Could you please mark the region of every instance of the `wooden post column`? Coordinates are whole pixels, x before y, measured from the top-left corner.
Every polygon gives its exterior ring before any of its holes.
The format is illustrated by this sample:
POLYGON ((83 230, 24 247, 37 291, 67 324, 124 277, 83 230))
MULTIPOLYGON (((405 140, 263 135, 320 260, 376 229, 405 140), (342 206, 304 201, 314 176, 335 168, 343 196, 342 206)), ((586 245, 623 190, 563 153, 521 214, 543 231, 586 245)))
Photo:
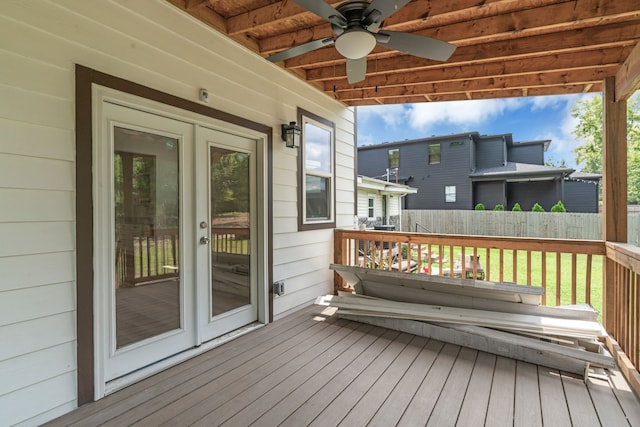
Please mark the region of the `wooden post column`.
MULTIPOLYGON (((627 148, 626 119, 626 99, 615 99, 616 77, 609 77, 604 80, 603 105, 603 196, 602 219, 603 240, 615 242, 627 242, 627 148)), ((614 262, 606 257, 603 282, 604 287, 603 298, 603 324, 606 329, 612 328, 616 309, 614 305, 614 262)))

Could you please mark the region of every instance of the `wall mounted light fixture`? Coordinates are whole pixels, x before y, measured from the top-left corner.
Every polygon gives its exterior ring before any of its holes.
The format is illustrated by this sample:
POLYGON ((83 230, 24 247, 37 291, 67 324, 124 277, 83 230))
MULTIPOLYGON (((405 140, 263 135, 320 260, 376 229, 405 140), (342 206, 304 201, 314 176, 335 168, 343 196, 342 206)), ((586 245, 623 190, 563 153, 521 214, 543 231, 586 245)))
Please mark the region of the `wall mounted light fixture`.
POLYGON ((288 124, 281 124, 281 136, 287 147, 292 148, 297 148, 300 146, 301 136, 302 131, 300 126, 297 125, 296 122, 291 122, 288 124))

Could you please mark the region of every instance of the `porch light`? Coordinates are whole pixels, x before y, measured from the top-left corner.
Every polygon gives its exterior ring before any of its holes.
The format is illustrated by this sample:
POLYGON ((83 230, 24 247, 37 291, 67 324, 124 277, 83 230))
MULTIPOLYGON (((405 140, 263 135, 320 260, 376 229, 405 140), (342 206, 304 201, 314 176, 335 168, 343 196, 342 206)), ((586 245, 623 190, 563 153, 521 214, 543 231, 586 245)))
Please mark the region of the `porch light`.
POLYGON ((343 56, 350 59, 359 59, 364 57, 372 51, 376 44, 376 39, 374 35, 363 29, 358 29, 347 30, 346 32, 339 36, 335 42, 335 46, 339 53, 343 56))
POLYGON ((297 148, 300 146, 301 134, 301 127, 297 126, 296 122, 291 122, 288 124, 281 124, 281 136, 287 147, 292 148, 297 148))

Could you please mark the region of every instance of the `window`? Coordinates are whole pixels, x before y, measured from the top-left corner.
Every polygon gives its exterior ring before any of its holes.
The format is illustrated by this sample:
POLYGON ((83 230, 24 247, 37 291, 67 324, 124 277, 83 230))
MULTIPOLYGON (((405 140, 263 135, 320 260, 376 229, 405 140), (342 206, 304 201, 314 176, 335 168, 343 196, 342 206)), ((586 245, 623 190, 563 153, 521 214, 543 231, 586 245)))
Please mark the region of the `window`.
POLYGON ((456 186, 445 186, 445 202, 456 202, 456 186))
POLYGON ((433 164, 439 164, 441 161, 441 148, 440 144, 430 144, 428 150, 428 164, 432 165, 433 164))
POLYGON ((302 125, 302 136, 301 151, 298 156, 299 186, 299 216, 298 230, 304 230, 326 228, 333 228, 335 224, 335 193, 334 188, 335 184, 334 173, 334 139, 335 129, 334 124, 311 113, 299 109, 299 121, 302 125))
POLYGON ((398 168, 399 168, 399 149, 391 149, 389 150, 388 151, 388 165, 389 169, 398 168))
POLYGON ((374 197, 370 196, 369 195, 368 202, 368 218, 375 218, 375 212, 374 205, 375 201, 374 197))

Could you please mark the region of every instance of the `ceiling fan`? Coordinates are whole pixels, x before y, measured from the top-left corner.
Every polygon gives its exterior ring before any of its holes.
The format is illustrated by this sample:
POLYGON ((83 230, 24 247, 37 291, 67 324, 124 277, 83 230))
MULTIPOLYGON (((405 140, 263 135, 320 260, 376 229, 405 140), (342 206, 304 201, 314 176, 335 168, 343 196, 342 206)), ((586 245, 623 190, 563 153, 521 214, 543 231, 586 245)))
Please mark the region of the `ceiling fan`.
POLYGON ((282 61, 335 43, 336 50, 346 58, 347 79, 350 84, 365 80, 367 63, 366 57, 378 43, 388 48, 419 57, 441 61, 446 61, 453 53, 457 46, 443 41, 420 35, 402 32, 389 31, 384 29, 377 31, 383 20, 407 4, 411 0, 371 0, 373 1, 349 0, 339 5, 335 9, 323 0, 293 0, 294 2, 330 22, 332 29, 336 36, 305 43, 269 56, 267 59, 272 62, 282 61))

